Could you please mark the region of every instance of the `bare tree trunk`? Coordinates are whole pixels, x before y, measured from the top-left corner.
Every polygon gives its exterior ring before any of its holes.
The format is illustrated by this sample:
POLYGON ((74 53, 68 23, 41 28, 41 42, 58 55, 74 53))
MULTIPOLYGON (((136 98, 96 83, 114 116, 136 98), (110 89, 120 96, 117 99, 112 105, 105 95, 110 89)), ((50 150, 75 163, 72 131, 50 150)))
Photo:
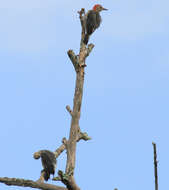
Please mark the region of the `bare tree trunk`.
MULTIPOLYGON (((89 44, 87 49, 85 45, 83 42, 84 41, 85 29, 83 25, 83 21, 84 9, 83 9, 79 12, 81 21, 82 31, 80 47, 79 56, 75 55, 73 51, 71 50, 68 51, 68 55, 70 58, 72 62, 76 72, 76 83, 74 97, 73 111, 72 112, 69 106, 67 106, 67 110, 68 110, 72 117, 71 124, 69 139, 66 144, 67 154, 67 160, 66 169, 65 173, 67 174, 68 178, 61 181, 67 186, 68 190, 77 190, 81 189, 76 185, 74 178, 74 174, 76 155, 76 144, 78 137, 80 133, 79 121, 80 119, 82 100, 83 93, 84 79, 84 69, 86 65, 85 62, 86 57, 89 55, 94 46, 95 45, 89 44)), ((60 172, 60 176, 63 180, 63 174, 64 173, 60 172)))

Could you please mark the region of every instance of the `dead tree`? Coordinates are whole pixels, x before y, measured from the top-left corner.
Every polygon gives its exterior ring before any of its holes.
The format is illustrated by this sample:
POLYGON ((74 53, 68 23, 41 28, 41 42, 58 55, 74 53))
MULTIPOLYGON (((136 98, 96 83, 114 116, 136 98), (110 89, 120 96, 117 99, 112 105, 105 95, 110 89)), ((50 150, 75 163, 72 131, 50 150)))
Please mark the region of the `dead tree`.
POLYGON ((65 172, 59 170, 58 172, 58 176, 53 180, 57 181, 58 180, 62 182, 66 187, 64 187, 53 185, 46 183, 44 183, 44 173, 42 172, 40 177, 39 180, 35 181, 16 178, 12 178, 2 177, 0 178, 0 182, 9 185, 26 187, 30 187, 39 189, 48 190, 80 190, 74 178, 74 174, 76 155, 76 145, 78 141, 83 140, 90 140, 90 137, 86 134, 88 133, 82 133, 79 126, 79 122, 81 110, 82 98, 83 94, 84 76, 84 72, 86 64, 85 63, 86 58, 88 57, 94 46, 92 43, 87 46, 83 43, 85 34, 84 19, 85 9, 80 9, 82 10, 78 12, 81 23, 82 31, 81 35, 80 50, 78 55, 76 55, 71 49, 67 52, 70 59, 74 67, 76 74, 76 83, 74 97, 73 106, 73 110, 71 110, 70 106, 66 106, 66 108, 69 113, 71 117, 71 123, 70 130, 69 139, 63 138, 62 143, 62 145, 54 152, 56 157, 60 157, 59 156, 65 149, 67 153, 67 160, 65 172))

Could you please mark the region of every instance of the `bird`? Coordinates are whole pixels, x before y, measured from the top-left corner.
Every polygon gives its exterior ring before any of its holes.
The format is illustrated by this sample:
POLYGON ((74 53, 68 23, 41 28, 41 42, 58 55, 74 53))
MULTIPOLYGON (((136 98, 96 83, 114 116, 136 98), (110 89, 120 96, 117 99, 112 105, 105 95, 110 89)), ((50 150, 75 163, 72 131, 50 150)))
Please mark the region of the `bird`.
POLYGON ((99 27, 102 20, 100 14, 100 12, 104 10, 109 10, 103 7, 101 6, 103 5, 97 4, 95 5, 94 5, 93 9, 88 11, 84 17, 85 32, 84 43, 84 44, 88 45, 87 44, 89 40, 90 35, 99 27))
POLYGON ((41 150, 39 151, 34 153, 33 157, 36 159, 42 158, 41 159, 42 164, 43 168, 44 169, 40 172, 42 173, 42 172, 44 173, 44 177, 45 181, 48 181, 49 177, 50 179, 50 174, 54 174, 52 175, 54 176, 56 168, 56 163, 57 163, 55 154, 52 152, 48 150, 41 150))

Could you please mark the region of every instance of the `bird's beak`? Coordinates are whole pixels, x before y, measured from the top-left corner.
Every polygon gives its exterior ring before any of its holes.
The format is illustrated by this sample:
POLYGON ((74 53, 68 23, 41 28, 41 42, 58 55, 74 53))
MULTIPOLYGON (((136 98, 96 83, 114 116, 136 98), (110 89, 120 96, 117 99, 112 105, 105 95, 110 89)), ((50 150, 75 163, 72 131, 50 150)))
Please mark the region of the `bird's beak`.
POLYGON ((109 10, 107 9, 103 7, 102 10, 109 10))

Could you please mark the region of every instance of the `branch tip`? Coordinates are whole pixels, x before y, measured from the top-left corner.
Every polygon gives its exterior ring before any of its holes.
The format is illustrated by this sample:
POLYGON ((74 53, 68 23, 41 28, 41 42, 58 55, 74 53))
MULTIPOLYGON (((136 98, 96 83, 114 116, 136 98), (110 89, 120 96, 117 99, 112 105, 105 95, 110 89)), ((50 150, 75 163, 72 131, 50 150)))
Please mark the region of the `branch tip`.
POLYGON ((70 115, 71 115, 72 117, 73 113, 69 105, 67 105, 66 108, 70 115))
POLYGON ((67 143, 67 139, 65 137, 62 139, 62 142, 65 146, 67 143))
POLYGON ((86 57, 89 56, 89 55, 94 47, 94 43, 93 45, 92 43, 88 45, 86 57))
POLYGON ((78 13, 80 17, 81 18, 84 13, 85 15, 85 9, 83 8, 82 7, 80 11, 78 11, 78 13))
POLYGON ((78 56, 75 55, 74 51, 70 49, 70 50, 67 51, 67 53, 76 71, 77 71, 78 67, 78 56))
POLYGON ((77 141, 80 142, 78 141, 83 140, 87 141, 92 139, 93 138, 89 137, 87 133, 85 131, 84 133, 80 132, 79 136, 77 141))

